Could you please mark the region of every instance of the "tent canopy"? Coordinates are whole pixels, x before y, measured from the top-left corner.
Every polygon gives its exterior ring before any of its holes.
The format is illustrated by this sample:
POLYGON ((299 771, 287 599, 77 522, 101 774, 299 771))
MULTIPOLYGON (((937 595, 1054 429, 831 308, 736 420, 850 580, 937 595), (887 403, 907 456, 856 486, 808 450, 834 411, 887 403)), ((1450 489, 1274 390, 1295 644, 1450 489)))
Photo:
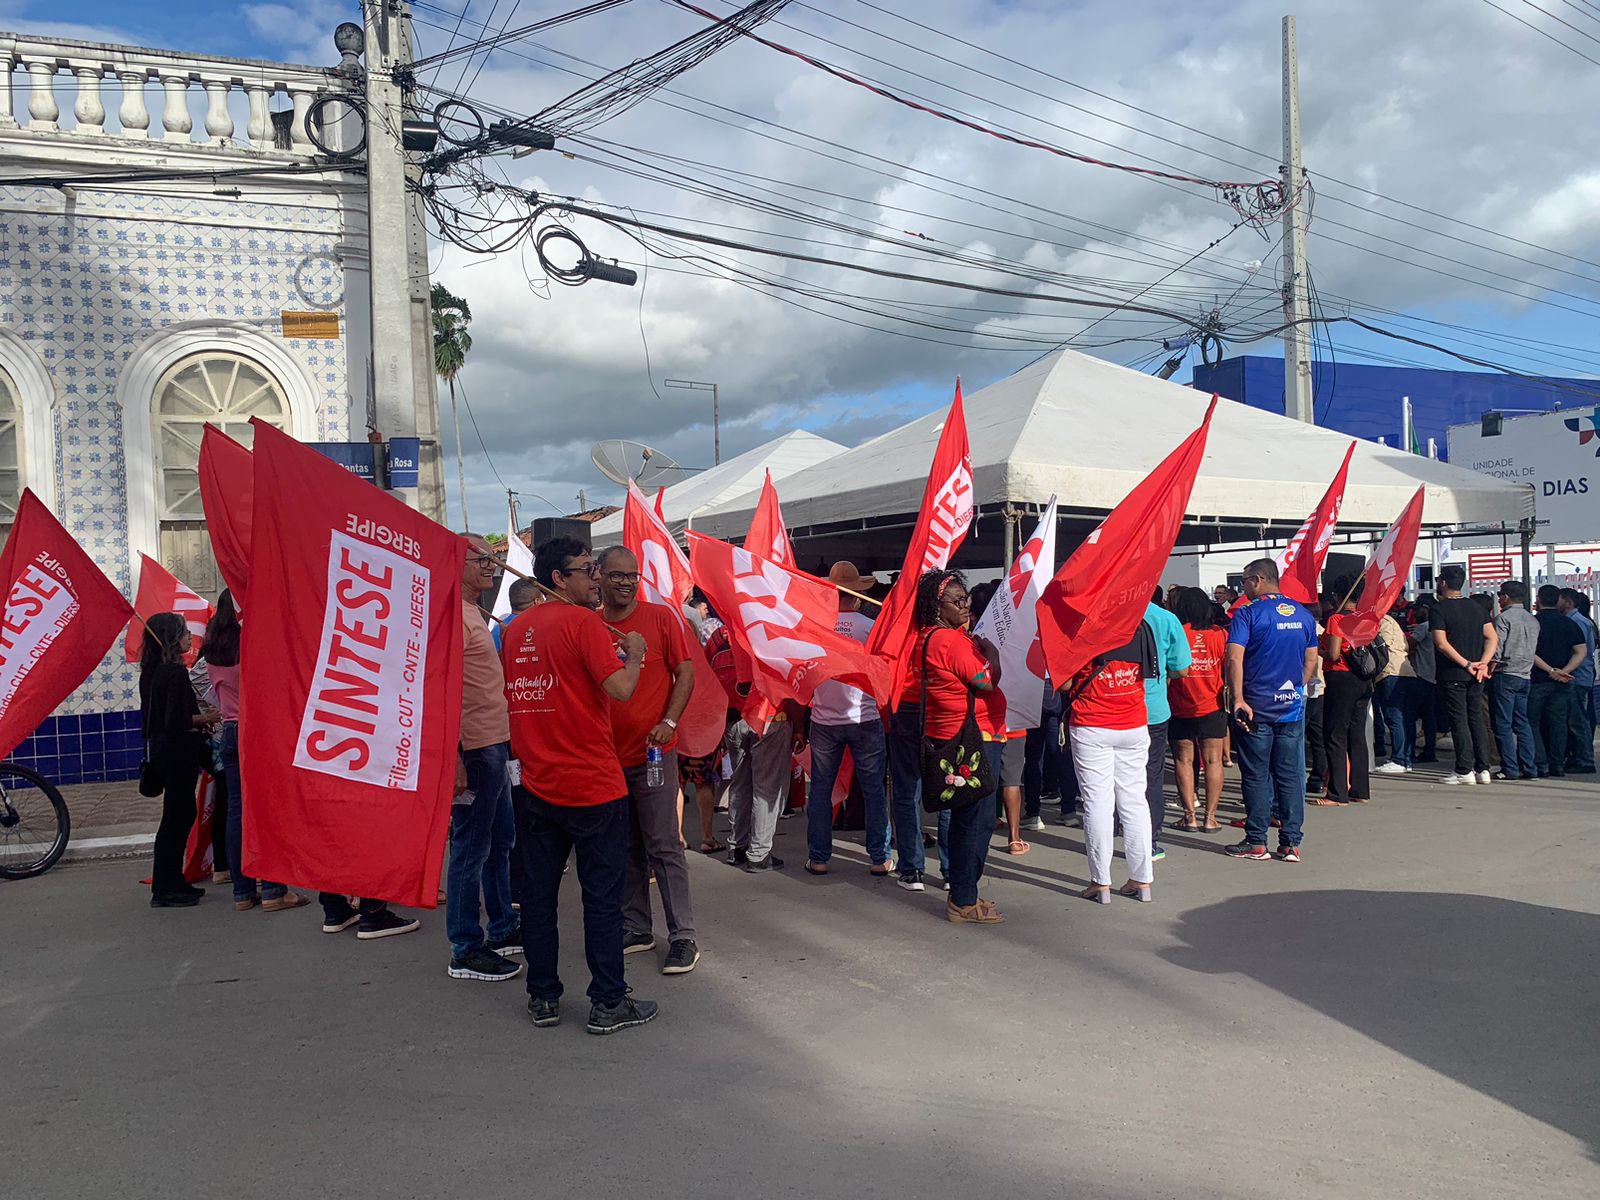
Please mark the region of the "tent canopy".
MULTIPOLYGON (((806 431, 793 431, 667 488, 663 504, 667 525, 674 535, 680 534, 693 523, 698 529, 698 515, 709 507, 750 493, 752 508, 767 470, 776 483, 844 451, 844 446, 806 431)), ((621 541, 624 515, 619 512, 595 523, 591 536, 596 547, 621 541)))
MULTIPOLYGON (((979 520, 957 560, 963 566, 1001 564, 1003 522, 985 514, 1038 512, 1054 493, 1059 499, 1065 549, 1084 535, 1201 422, 1210 399, 1205 393, 1072 351, 1061 351, 965 399, 979 520)), ((1180 542, 1193 545, 1291 536, 1323 496, 1351 439, 1346 435, 1225 400, 1219 403, 1180 542)), ((921 499, 933 450, 947 410, 942 409, 788 477, 778 489, 786 522, 803 558, 854 557, 863 568, 897 567, 921 499)), ((1397 517, 1419 485, 1426 485, 1424 523, 1514 532, 1533 515, 1533 489, 1376 444, 1358 441, 1341 515, 1341 531, 1383 529, 1397 517)), ((757 496, 753 492, 712 505, 694 517, 696 530, 737 541, 747 531, 757 496)))

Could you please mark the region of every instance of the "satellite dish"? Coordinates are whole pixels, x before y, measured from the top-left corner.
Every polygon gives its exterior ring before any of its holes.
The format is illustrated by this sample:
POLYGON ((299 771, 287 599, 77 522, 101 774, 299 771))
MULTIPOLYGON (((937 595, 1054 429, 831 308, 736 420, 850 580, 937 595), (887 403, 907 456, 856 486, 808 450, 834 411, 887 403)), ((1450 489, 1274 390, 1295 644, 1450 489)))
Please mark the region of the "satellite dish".
POLYGON ((622 439, 609 439, 597 443, 592 447, 591 458, 597 469, 609 480, 624 485, 632 481, 644 488, 669 486, 688 478, 692 473, 690 469, 683 467, 664 453, 640 442, 622 439))

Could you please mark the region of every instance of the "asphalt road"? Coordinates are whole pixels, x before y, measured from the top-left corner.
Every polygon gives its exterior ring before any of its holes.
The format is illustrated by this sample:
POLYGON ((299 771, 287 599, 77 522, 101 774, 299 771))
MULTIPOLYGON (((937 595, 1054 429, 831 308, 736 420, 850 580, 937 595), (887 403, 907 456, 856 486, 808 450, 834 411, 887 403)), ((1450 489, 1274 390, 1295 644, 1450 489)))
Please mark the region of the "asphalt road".
POLYGON ((1052 827, 1021 860, 994 853, 984 890, 1009 916, 999 928, 957 928, 942 920, 943 895, 915 897, 868 877, 858 846, 845 845, 828 879, 806 878, 799 821, 783 821, 784 873, 753 878, 696 855, 691 863, 705 960, 692 976, 662 979, 644 955, 629 958, 630 982, 664 1007, 657 1023, 608 1038, 587 1037, 574 880, 564 895, 565 1024, 545 1031, 528 1026, 522 987, 448 980, 442 913, 426 913, 420 934, 370 943, 320 935, 316 906, 287 914, 236 913, 218 888, 196 910, 148 910, 137 863, 76 865, 0 889, 0 1169, 5 1197, 362 1197, 929 1197, 1589 1197, 1600 1195, 1600 1000, 1600 788, 1591 783, 1449 788, 1384 779, 1371 806, 1311 811, 1302 865, 1235 863, 1219 854, 1224 838, 1170 833, 1153 905, 1092 906, 1072 897, 1085 878, 1078 832, 1052 827))

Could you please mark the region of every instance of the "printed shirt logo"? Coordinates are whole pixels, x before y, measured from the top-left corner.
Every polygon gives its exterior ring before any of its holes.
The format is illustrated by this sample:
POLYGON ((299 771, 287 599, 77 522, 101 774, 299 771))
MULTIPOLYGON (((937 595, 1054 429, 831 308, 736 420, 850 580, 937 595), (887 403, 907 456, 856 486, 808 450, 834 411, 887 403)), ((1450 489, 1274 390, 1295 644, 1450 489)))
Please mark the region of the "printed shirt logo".
MULTIPOLYGON (((1586 446, 1600 438, 1600 408, 1586 416, 1566 419, 1563 423, 1567 429, 1577 434, 1579 446, 1586 446)), ((1595 456, 1600 458, 1600 446, 1596 446, 1595 456)))
POLYGON ((804 615, 786 599, 792 577, 782 568, 769 563, 760 563, 748 552, 736 547, 733 551, 734 583, 740 597, 739 616, 754 655, 775 672, 793 684, 803 677, 810 664, 824 655, 820 645, 787 635, 800 627, 804 615))
POLYGON ((1279 615, 1286 617, 1293 616, 1295 612, 1294 605, 1285 602, 1277 604, 1276 609, 1279 615))

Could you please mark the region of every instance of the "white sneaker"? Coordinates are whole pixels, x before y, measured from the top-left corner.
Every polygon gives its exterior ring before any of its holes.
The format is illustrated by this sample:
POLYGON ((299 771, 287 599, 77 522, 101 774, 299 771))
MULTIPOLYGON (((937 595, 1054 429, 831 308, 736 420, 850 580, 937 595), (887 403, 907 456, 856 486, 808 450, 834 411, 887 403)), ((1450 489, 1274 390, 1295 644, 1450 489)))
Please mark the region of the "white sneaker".
POLYGON ((1491 774, 1487 769, 1476 773, 1476 780, 1477 784, 1484 785, 1490 784, 1492 780, 1491 774))
POLYGON ((1045 831, 1046 827, 1042 817, 1037 816, 1025 819, 1022 823, 1021 828, 1027 831, 1036 832, 1045 831))
POLYGON ((1471 771, 1460 774, 1450 773, 1441 780, 1445 785, 1471 785, 1477 783, 1477 778, 1471 771))
POLYGON ((1393 761, 1389 761, 1373 769, 1373 773, 1377 774, 1394 775, 1406 773, 1411 769, 1406 766, 1393 761))

